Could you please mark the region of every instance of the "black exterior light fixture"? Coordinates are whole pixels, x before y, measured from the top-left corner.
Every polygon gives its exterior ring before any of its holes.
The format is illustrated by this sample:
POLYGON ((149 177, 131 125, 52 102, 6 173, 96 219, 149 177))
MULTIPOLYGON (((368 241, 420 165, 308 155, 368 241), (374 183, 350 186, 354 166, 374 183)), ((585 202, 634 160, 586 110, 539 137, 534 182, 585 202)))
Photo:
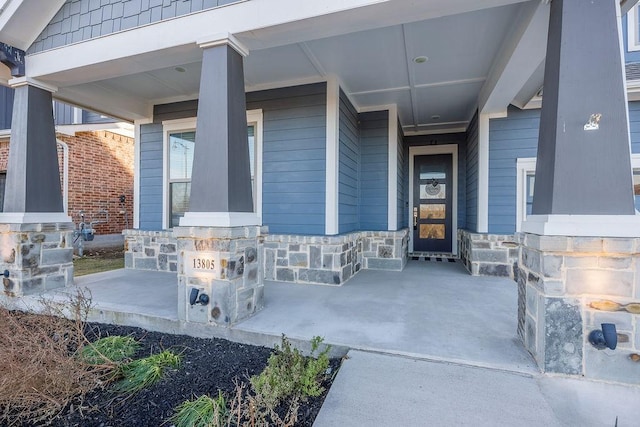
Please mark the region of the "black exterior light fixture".
POLYGON ((589 341, 596 349, 601 350, 607 348, 614 350, 617 345, 617 333, 616 329, 615 324, 611 323, 602 323, 601 326, 602 329, 598 329, 591 331, 588 337, 589 341))
POLYGON ((197 288, 192 288, 190 292, 190 296, 189 298, 191 307, 192 306, 196 304, 205 305, 209 304, 209 297, 207 294, 201 293, 200 292, 197 288))

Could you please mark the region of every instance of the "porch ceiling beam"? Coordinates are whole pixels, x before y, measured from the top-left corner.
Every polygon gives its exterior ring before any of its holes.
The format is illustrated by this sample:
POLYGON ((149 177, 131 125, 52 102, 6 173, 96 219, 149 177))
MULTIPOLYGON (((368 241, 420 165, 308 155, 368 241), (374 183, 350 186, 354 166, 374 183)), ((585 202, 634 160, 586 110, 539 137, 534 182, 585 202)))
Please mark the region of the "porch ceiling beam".
POLYGON ((95 109, 96 99, 100 99, 100 113, 127 121, 143 120, 153 116, 153 106, 144 102, 137 98, 118 93, 103 87, 95 83, 87 86, 83 86, 82 91, 72 87, 66 88, 59 88, 55 95, 56 99, 62 101, 84 108, 95 109))
POLYGON ((489 75, 480 93, 478 101, 479 108, 482 113, 492 114, 504 112, 529 81, 544 60, 546 51, 546 42, 549 19, 549 5, 539 1, 534 1, 523 5, 515 25, 503 44, 500 55, 495 60, 489 75))

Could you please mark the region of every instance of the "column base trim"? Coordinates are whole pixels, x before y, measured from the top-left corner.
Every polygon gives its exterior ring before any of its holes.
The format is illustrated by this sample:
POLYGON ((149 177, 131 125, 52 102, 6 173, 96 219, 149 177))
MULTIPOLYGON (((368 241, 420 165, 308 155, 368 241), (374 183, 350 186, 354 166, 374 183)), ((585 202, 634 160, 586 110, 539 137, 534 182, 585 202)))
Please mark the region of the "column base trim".
POLYGON ((521 231, 527 233, 550 236, 606 237, 640 237, 640 215, 530 215, 522 224, 521 231))
POLYGON ((258 226, 262 224, 256 213, 240 212, 186 212, 184 216, 180 220, 180 227, 227 227, 250 226, 258 226))
POLYGON ((53 223, 72 223, 73 221, 71 217, 62 212, 4 212, 0 214, 0 223, 15 224, 53 223))

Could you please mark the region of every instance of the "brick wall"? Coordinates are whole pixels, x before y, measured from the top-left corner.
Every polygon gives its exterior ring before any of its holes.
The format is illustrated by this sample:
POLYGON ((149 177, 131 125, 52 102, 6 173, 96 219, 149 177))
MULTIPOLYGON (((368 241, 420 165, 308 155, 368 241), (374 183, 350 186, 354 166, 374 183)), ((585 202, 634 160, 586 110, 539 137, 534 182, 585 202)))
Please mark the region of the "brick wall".
MULTIPOLYGON (((124 228, 132 228, 133 208, 134 144, 132 138, 106 131, 93 131, 91 132, 79 132, 74 136, 58 134, 58 139, 69 146, 69 167, 68 212, 76 224, 80 219, 78 213, 81 209, 86 213, 85 221, 106 220, 107 216, 99 211, 107 211, 109 221, 95 226, 97 234, 120 234, 124 228), (125 195, 126 199, 124 206, 119 203, 119 195, 125 195), (125 212, 128 225, 125 220, 125 212)), ((0 172, 6 172, 9 148, 9 140, 0 140, 0 172)), ((58 145, 61 181, 63 173, 63 149, 58 145)))

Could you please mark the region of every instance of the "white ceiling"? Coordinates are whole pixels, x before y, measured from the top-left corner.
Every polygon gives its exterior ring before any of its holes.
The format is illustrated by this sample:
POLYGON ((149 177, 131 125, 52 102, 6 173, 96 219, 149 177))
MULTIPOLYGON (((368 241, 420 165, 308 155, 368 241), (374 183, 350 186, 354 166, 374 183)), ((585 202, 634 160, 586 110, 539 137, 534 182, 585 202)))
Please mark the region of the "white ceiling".
MULTIPOLYGON (((522 4, 504 6, 313 40, 252 51, 245 61, 245 76, 247 91, 324 80, 331 75, 335 75, 358 108, 366 109, 397 103, 401 123, 406 132, 430 132, 465 129, 477 106, 478 95, 507 36, 518 17, 522 4), (426 56, 429 60, 419 65, 412 60, 417 56, 426 56)), ((81 96, 82 92, 94 94, 104 91, 115 97, 119 94, 137 104, 170 102, 197 97, 200 75, 199 48, 194 46, 193 52, 184 52, 182 57, 186 62, 159 69, 61 88, 60 95, 100 111, 100 106, 88 96, 81 96), (183 72, 176 71, 176 65, 182 68, 183 72)))

